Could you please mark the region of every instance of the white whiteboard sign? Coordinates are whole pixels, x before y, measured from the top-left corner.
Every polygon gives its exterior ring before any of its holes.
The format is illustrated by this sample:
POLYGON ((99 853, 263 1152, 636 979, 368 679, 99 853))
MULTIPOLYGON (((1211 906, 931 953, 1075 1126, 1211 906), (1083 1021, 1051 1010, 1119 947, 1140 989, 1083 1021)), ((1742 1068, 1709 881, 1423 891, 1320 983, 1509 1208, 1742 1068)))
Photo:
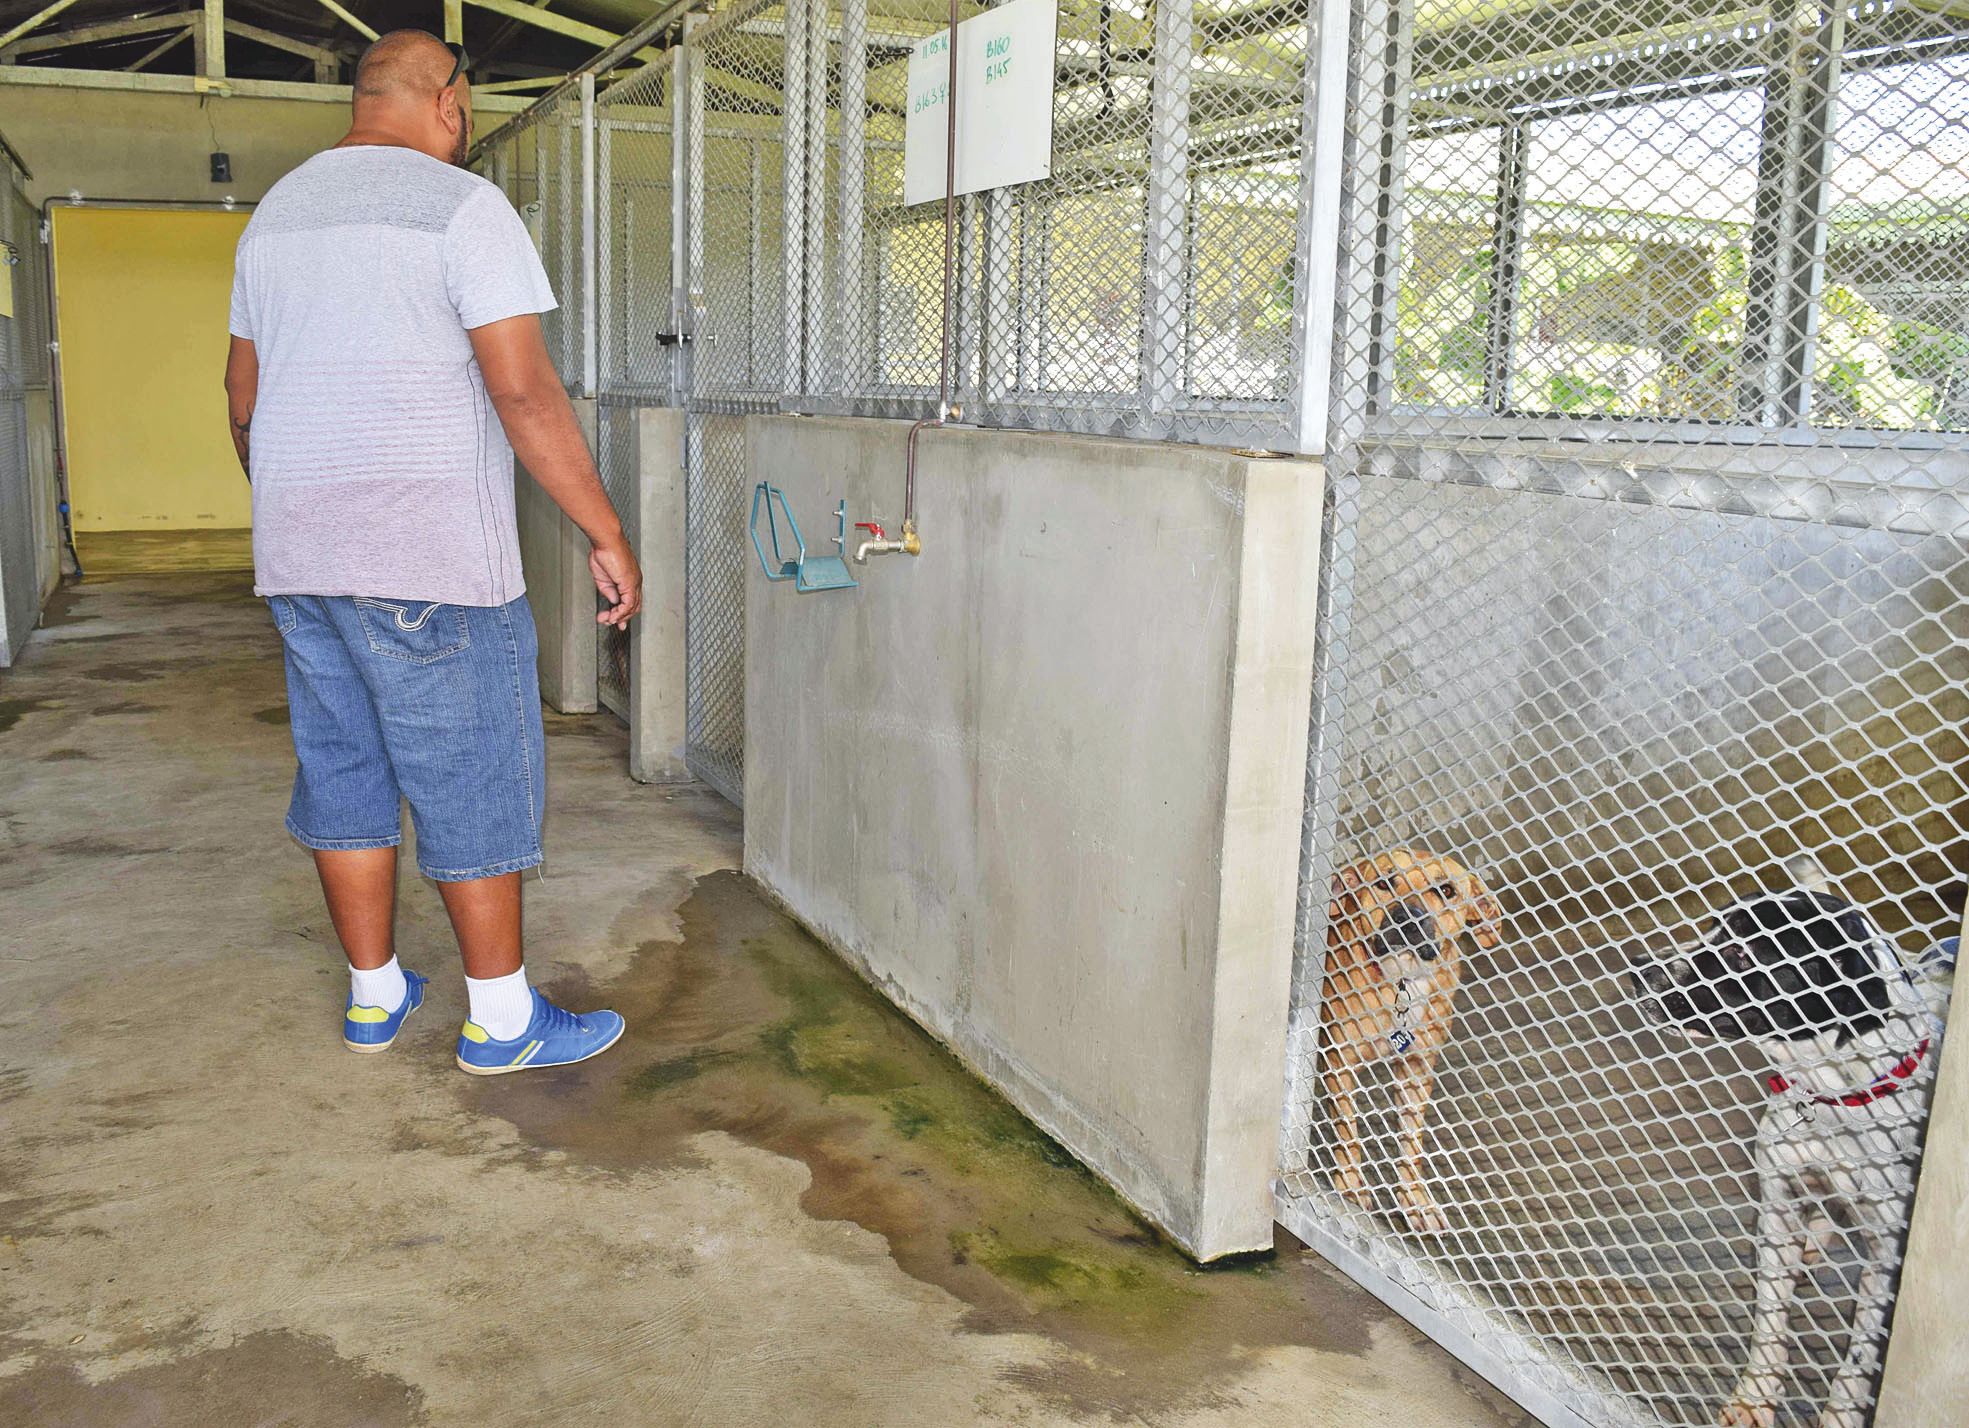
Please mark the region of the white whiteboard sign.
MULTIPOLYGON (((1012 0, 958 25, 957 194, 966 194, 1042 178, 1050 175, 1057 15, 1057 0, 1012 0)), ((947 30, 918 42, 909 61, 905 148, 904 203, 912 205, 942 198, 945 190, 949 63, 947 30)))

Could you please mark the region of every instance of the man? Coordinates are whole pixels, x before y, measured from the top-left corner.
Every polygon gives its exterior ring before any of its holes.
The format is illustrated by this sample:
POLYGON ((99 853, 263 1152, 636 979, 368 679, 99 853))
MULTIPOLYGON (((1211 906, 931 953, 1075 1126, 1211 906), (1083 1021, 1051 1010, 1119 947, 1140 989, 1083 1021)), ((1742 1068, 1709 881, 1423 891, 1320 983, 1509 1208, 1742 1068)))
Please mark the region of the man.
POLYGON ((522 960, 520 871, 540 864, 545 768, 534 628, 520 573, 512 477, 513 454, 592 542, 590 563, 607 624, 621 628, 640 608, 641 573, 603 489, 543 340, 538 315, 557 305, 521 220, 498 189, 462 168, 472 122, 464 52, 417 30, 381 36, 359 60, 350 133, 275 184, 238 243, 226 383, 235 444, 253 487, 256 593, 267 598, 283 640, 292 732, 299 765, 285 826, 313 854, 332 921, 353 971, 342 1034, 351 1051, 383 1051, 421 1001, 426 978, 398 967, 392 933, 401 800, 411 805, 420 871, 437 881, 462 954, 471 1010, 457 1043, 457 1064, 477 1075, 572 1063, 604 1051, 624 1030, 615 1012, 567 1013, 529 987, 522 960))

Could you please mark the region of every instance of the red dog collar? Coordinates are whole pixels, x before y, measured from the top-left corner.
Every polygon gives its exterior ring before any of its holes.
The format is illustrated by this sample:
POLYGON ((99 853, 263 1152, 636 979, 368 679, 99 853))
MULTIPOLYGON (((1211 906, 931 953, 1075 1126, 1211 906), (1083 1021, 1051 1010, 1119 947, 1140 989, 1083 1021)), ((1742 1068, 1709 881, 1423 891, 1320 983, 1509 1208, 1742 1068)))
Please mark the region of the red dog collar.
MULTIPOLYGON (((1930 1048, 1930 1038, 1924 1038, 1915 1049, 1864 1088, 1832 1097, 1815 1095, 1810 1098, 1818 1104, 1852 1107, 1863 1106, 1897 1093, 1903 1083, 1915 1073, 1930 1048)), ((1773 1073, 1766 1080, 1773 1095, 1781 1095, 1792 1089, 1792 1083, 1780 1074, 1773 1073)))

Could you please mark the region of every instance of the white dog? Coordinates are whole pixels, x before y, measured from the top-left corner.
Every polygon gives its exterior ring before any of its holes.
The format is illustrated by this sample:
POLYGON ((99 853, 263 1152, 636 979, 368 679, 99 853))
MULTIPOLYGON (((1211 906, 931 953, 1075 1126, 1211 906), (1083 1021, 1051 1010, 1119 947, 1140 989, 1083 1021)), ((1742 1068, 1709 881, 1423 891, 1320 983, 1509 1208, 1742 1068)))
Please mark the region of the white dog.
POLYGON ((1759 1123, 1754 1158, 1760 1197, 1755 1303, 1748 1360, 1719 1421, 1728 1428, 1772 1428, 1790 1353, 1786 1327, 1797 1280, 1836 1229, 1828 1211, 1840 1205, 1865 1246, 1866 1263, 1858 1281, 1848 1354, 1833 1379, 1819 1428, 1864 1428, 1913 1190, 1915 1168, 1937 1057, 1952 947, 1946 943, 1911 968, 1861 910, 1837 895, 1816 865, 1803 859, 1790 869, 1797 887, 1738 900, 1715 917, 1692 950, 1635 968, 1632 979, 1648 1018, 1696 1036, 1752 1042, 1769 1059, 1771 1100, 1759 1123))

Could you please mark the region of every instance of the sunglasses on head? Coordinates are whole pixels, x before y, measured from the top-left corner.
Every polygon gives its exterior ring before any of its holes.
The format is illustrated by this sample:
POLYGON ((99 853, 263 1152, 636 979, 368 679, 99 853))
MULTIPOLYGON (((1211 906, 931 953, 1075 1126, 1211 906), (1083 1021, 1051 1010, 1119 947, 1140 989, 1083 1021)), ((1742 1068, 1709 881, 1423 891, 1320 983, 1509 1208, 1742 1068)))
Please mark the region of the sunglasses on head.
POLYGON ((464 46, 459 43, 445 42, 445 46, 454 56, 454 65, 442 87, 447 89, 458 80, 468 64, 468 58, 464 46))

